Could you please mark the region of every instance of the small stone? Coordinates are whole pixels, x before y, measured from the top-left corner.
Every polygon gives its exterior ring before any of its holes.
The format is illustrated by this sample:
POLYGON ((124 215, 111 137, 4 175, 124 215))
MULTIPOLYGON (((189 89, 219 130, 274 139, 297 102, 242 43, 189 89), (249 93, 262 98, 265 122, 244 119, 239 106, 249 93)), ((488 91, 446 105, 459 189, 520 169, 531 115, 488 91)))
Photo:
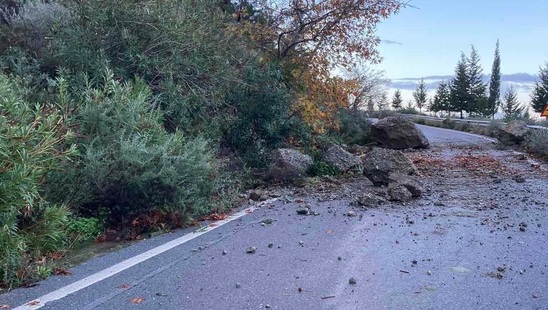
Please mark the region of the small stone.
POLYGON ((415 265, 419 262, 417 260, 413 260, 412 263, 413 264, 415 265))
POLYGON ((222 253, 222 255, 227 255, 227 251, 225 250, 223 250, 222 253))
POLYGON ((271 307, 268 303, 267 305, 266 303, 265 308, 270 309, 271 307))
POLYGON ((246 249, 246 253, 248 254, 252 254, 256 252, 256 247, 249 247, 246 249))
POLYGON ((356 279, 353 277, 352 276, 349 280, 349 284, 354 285, 357 283, 356 279))
POLYGON ((235 285, 236 288, 241 288, 241 284, 237 283, 235 285))
POLYGON ((300 286, 298 289, 298 292, 302 292, 303 290, 300 286))
POLYGON ((307 215, 309 214, 309 210, 305 208, 299 208, 296 210, 297 214, 302 215, 307 215))
POLYGON ((339 256, 336 258, 340 261, 343 259, 341 258, 343 257, 339 256))
POLYGON ((432 275, 432 271, 429 270, 425 273, 428 275, 432 275))
POLYGON ((273 247, 273 243, 268 243, 268 248, 272 248, 273 247))
POLYGON ((345 214, 349 217, 353 217, 356 216, 356 213, 353 211, 349 211, 345 214))
POLYGON ((304 241, 299 241, 299 245, 304 247, 304 241))
POLYGON ((525 232, 526 230, 527 229, 523 226, 520 226, 519 229, 520 231, 525 232))

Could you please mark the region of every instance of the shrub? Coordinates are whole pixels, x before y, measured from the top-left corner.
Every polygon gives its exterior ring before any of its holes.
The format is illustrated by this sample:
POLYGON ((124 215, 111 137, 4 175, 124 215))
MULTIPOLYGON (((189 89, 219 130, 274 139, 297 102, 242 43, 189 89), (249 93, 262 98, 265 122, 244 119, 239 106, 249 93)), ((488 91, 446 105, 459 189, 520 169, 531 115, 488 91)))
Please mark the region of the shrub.
POLYGON ((103 224, 99 218, 92 217, 86 218, 87 217, 71 216, 67 229, 69 234, 69 239, 71 244, 78 243, 95 240, 101 233, 103 229, 103 224))
POLYGON ((337 137, 344 143, 349 145, 354 144, 364 145, 371 142, 371 123, 366 112, 358 110, 356 111, 345 109, 339 112, 339 129, 333 133, 337 137))
MULTIPOLYGON (((75 207, 85 216, 98 216, 101 210, 108 212, 108 224, 127 225, 131 218, 155 210, 168 211, 181 217, 205 213, 208 209, 208 201, 212 188, 212 152, 209 148, 206 140, 199 138, 187 139, 181 132, 167 133, 162 126, 162 116, 151 100, 151 91, 142 80, 123 84, 114 80, 111 72, 107 72, 102 90, 90 87, 80 98, 74 99, 79 107, 77 114, 70 121, 71 125, 78 128, 78 135, 84 139, 78 142, 79 156, 76 161, 64 163, 63 170, 50 174, 48 181, 48 196, 75 207)), ((60 90, 64 89, 64 81, 60 80, 60 90)), ((63 93, 61 97, 69 97, 63 93)))
POLYGON ((159 103, 166 115, 165 125, 168 130, 173 131, 177 129, 192 135, 205 135, 216 138, 219 133, 218 125, 223 124, 224 99, 226 92, 232 85, 231 81, 237 80, 238 71, 247 61, 242 55, 243 47, 233 31, 228 31, 229 24, 225 15, 220 9, 218 1, 178 0, 162 0, 154 1, 84 0, 73 3, 72 11, 79 13, 69 26, 59 29, 52 42, 58 64, 76 74, 81 72, 87 74, 92 81, 100 82, 104 66, 111 67, 117 79, 130 80, 138 77, 144 80, 158 97, 159 103))
POLYGON ((456 124, 457 123, 453 120, 449 118, 447 118, 442 121, 442 125, 446 128, 452 129, 455 128, 456 124))
POLYGON ((21 86, 0 73, 0 239, 0 286, 10 287, 33 279, 37 271, 37 265, 33 262, 49 253, 61 249, 64 245, 66 234, 65 227, 68 221, 69 212, 64 206, 50 204, 41 197, 41 183, 46 173, 55 167, 60 159, 69 155, 72 150, 60 152, 58 148, 66 135, 61 125, 63 117, 54 106, 32 105, 24 101, 18 91, 21 86))
POLYGON ((545 158, 548 158, 548 130, 538 129, 540 130, 532 130, 530 134, 526 138, 525 144, 528 151, 539 155, 545 158))
POLYGON ((40 58, 48 58, 50 53, 49 49, 50 41, 56 29, 66 27, 74 17, 71 11, 55 1, 26 1, 17 7, 7 7, 1 10, 0 14, 8 25, 7 41, 12 44, 9 46, 19 46, 35 57, 40 58))
POLYGON ((240 154, 246 163, 254 167, 264 166, 268 160, 268 156, 271 150, 280 146, 286 138, 297 132, 291 118, 291 102, 286 89, 281 85, 276 68, 249 67, 246 71, 244 80, 227 95, 227 103, 233 110, 233 120, 225 135, 225 142, 240 154))

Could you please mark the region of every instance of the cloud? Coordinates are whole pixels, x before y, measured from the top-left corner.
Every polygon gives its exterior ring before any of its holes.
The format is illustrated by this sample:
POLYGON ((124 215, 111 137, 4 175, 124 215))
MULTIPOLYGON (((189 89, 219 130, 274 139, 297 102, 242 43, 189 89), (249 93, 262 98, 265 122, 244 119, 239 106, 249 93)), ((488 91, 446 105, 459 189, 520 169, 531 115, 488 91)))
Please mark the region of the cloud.
MULTIPOLYGON (((391 88, 415 90, 420 80, 424 79, 426 86, 430 89, 436 89, 440 81, 448 81, 452 79, 453 75, 445 75, 443 76, 440 75, 436 76, 431 76, 395 79, 391 80, 391 88)), ((534 83, 537 79, 536 75, 525 73, 517 73, 513 74, 501 75, 501 81, 503 86, 511 84, 517 88, 524 91, 530 91, 534 83)), ((486 83, 489 83, 490 75, 484 75, 482 80, 486 83)), ((504 88, 502 88, 503 92, 504 88)))
POLYGON ((396 45, 404 45, 400 42, 391 40, 381 40, 381 43, 393 45, 395 44, 396 45))

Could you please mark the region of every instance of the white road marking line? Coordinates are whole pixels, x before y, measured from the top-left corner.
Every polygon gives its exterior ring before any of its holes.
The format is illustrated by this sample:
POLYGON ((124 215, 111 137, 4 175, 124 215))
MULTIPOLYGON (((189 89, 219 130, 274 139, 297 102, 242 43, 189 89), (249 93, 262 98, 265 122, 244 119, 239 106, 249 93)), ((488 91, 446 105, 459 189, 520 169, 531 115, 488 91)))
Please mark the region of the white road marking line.
POLYGON ((140 254, 125 260, 119 263, 94 274, 35 299, 13 309, 14 310, 29 310, 38 309, 46 305, 47 303, 61 299, 69 295, 110 277, 173 248, 185 243, 221 226, 246 215, 254 211, 260 206, 276 201, 278 199, 271 199, 261 203, 257 206, 251 207, 230 216, 223 220, 212 222, 216 225, 209 225, 159 246, 140 254))

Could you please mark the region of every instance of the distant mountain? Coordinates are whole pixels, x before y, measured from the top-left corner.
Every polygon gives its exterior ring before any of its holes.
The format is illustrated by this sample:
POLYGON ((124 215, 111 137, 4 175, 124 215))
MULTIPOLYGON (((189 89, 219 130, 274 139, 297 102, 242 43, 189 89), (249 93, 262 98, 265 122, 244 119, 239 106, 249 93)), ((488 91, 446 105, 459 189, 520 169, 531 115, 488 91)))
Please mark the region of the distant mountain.
MULTIPOLYGON (((424 79, 426 86, 430 89, 435 89, 441 81, 449 81, 455 76, 451 75, 437 75, 435 76, 429 76, 421 77, 393 79, 390 86, 392 88, 407 90, 414 90, 421 79, 424 79)), ((503 92, 506 86, 511 84, 523 91, 530 91, 534 83, 537 79, 536 75, 525 73, 516 73, 512 74, 503 74, 501 77, 501 81, 503 85, 503 92)), ((488 83, 490 79, 490 75, 484 75, 483 78, 484 82, 488 83)))

